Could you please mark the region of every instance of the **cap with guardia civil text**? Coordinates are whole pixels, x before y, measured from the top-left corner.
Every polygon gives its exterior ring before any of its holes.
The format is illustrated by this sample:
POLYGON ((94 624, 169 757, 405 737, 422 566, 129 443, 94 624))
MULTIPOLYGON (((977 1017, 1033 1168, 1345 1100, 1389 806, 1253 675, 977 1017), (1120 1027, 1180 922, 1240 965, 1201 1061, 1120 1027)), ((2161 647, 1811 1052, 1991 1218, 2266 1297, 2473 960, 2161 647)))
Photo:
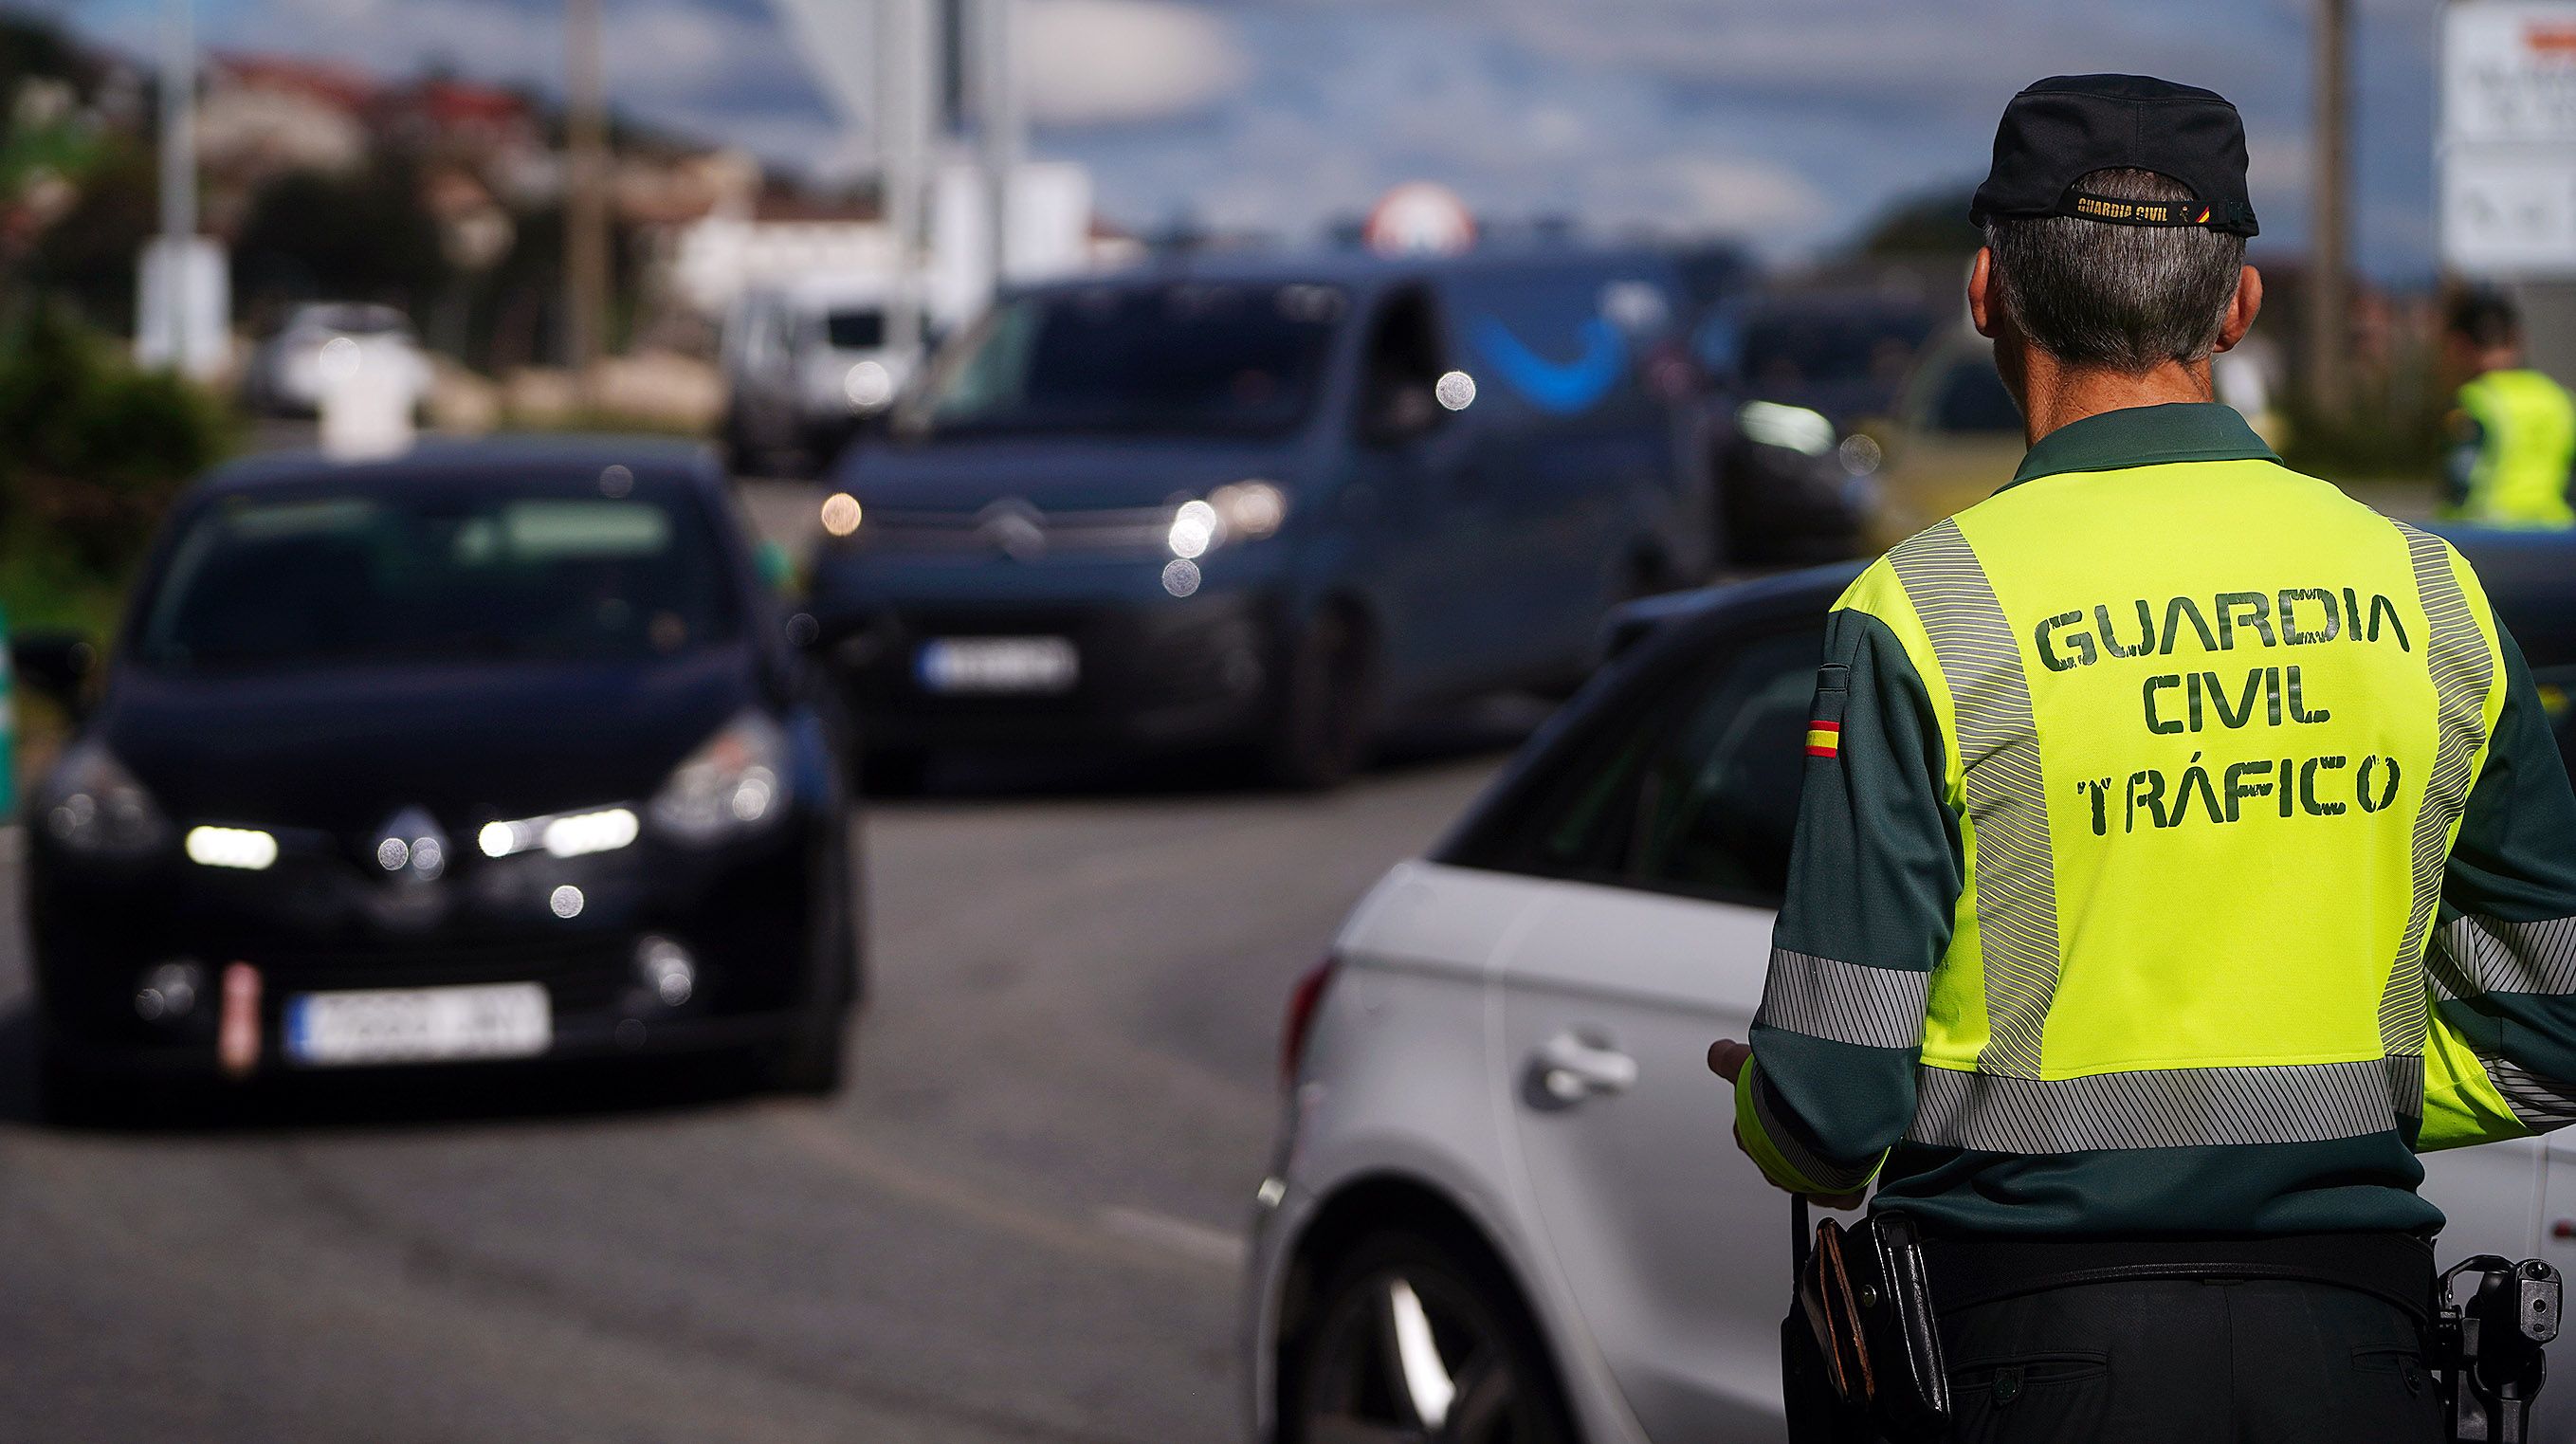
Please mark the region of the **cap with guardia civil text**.
POLYGON ((2247 148, 2242 120, 2234 106, 2216 92, 2150 77, 2108 74, 2046 78, 2019 92, 2008 105, 1997 130, 1990 174, 1976 192, 1971 211, 1972 224, 1994 217, 2074 216, 2107 223, 2156 226, 2193 225, 2249 237, 2259 232, 2247 189, 2247 148), (2096 195, 2077 189, 2075 181, 2097 169, 2142 169, 2169 177, 2192 191, 2189 202, 2149 202, 2096 195))

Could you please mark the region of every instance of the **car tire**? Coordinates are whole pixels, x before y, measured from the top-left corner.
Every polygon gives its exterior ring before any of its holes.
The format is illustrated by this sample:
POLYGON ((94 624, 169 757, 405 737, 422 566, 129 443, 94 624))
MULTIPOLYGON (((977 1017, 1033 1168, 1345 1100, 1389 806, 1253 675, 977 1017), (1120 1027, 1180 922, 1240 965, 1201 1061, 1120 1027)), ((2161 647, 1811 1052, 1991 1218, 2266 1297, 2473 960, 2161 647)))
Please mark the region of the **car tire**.
POLYGON ((1295 638, 1283 675, 1284 694, 1265 745, 1265 769, 1275 784, 1295 790, 1321 791, 1340 785, 1364 766, 1374 743, 1375 713, 1374 661, 1365 630, 1353 612, 1333 607, 1322 612, 1295 638))
POLYGON ((768 1091, 802 1097, 828 1097, 839 1092, 846 1078, 848 1048, 846 1039, 853 1008, 845 1001, 820 1010, 816 1016, 799 1020, 789 1038, 766 1048, 758 1060, 762 1083, 768 1091))
POLYGON ((1374 1437, 1420 1439, 1447 1444, 1572 1444, 1579 1437, 1546 1349, 1510 1280, 1478 1251, 1461 1249, 1413 1229, 1389 1229, 1360 1239, 1331 1264, 1306 1313, 1307 1323, 1282 1347, 1276 1412, 1279 1444, 1327 1444, 1330 1440, 1374 1437))
POLYGON ((746 421, 737 409, 728 405, 721 422, 719 432, 719 448, 723 464, 728 475, 736 479, 755 474, 755 465, 762 460, 761 449, 753 439, 746 421))
POLYGON ((80 1128, 111 1127, 136 1121, 144 1113, 141 1091, 129 1081, 95 1069, 79 1066, 40 1036, 36 1048, 33 1111, 37 1120, 53 1126, 80 1128))
MULTIPOLYGON (((766 1048, 758 1059, 763 1083, 774 1092, 823 1098, 839 1092, 846 1078, 850 1026, 866 993, 858 908, 853 892, 843 891, 835 904, 822 971, 822 993, 785 1039, 766 1048)), ((837 847, 831 877, 852 890, 860 886, 850 853, 837 847)), ((854 817, 843 821, 845 833, 854 817)))

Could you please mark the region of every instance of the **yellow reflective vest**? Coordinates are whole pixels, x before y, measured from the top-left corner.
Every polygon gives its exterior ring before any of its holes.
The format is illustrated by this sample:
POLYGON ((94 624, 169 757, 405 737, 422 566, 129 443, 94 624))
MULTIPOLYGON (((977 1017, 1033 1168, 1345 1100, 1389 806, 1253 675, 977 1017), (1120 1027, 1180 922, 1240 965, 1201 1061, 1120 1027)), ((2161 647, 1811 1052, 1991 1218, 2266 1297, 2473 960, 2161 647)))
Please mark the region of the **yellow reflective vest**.
POLYGON ((2463 495, 2446 515, 2454 519, 2492 525, 2523 527, 2567 527, 2576 524, 2576 510, 2568 500, 2571 466, 2576 466, 2576 402, 2559 383, 2537 370, 2515 369, 2485 372, 2462 387, 2458 399, 2462 416, 2474 426, 2474 452, 2467 465, 2463 495))
POLYGON ((2081 421, 2041 442, 2012 487, 1903 543, 1855 582, 1833 613, 1815 707, 1839 745, 1810 757, 1788 895, 1739 1100, 1739 1130, 1777 1182, 1837 1192, 1880 1172, 1880 1205, 1915 1210, 1936 1228, 2037 1233, 2253 1233, 2438 1226, 2439 1215, 2415 1195, 2417 1150, 2576 1120, 2576 1021, 2576 806, 2529 678, 2468 565, 2443 539, 2392 521, 2281 465, 2233 412, 2215 405, 2142 408, 2081 421))

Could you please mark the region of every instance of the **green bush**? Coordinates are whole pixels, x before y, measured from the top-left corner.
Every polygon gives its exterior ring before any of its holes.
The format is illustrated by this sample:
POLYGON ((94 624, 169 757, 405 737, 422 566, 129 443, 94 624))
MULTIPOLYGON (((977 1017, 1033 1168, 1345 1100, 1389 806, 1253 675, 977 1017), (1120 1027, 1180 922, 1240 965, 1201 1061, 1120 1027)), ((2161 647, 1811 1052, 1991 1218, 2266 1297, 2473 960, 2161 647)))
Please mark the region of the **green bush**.
POLYGON ((0 327, 0 602, 17 625, 52 619, 96 624, 140 559, 161 514, 189 478, 219 459, 233 441, 231 416, 211 396, 174 376, 139 370, 108 341, 54 307, 37 305, 0 327))

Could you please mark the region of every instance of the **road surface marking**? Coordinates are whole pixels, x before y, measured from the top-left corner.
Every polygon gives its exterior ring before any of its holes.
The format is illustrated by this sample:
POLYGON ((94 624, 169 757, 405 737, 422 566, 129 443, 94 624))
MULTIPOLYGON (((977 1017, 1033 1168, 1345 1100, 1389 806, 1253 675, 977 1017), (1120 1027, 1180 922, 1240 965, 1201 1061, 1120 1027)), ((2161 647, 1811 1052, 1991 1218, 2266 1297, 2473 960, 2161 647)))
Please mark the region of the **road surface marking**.
POLYGON ((1230 1240, 1222 1258, 1210 1253, 1210 1238, 1221 1236, 1218 1229, 1140 1214, 1154 1231, 1147 1235, 1111 1226, 1105 1214, 1092 1227, 1069 1215, 1000 1198, 966 1181, 920 1168, 840 1127, 827 1115, 792 1110, 802 1105, 784 1104, 768 1114, 773 1128, 800 1153, 860 1182, 1055 1253, 1129 1264, 1143 1263, 1202 1275, 1211 1264, 1233 1269, 1244 1255, 1230 1240), (1167 1225, 1196 1234, 1188 1246, 1180 1246, 1167 1225))
POLYGON ((1244 1266, 1248 1252, 1245 1240, 1236 1232, 1152 1211, 1120 1206, 1101 1208, 1096 1219, 1103 1229, 1121 1236, 1167 1248, 1190 1257, 1232 1269, 1244 1266))

